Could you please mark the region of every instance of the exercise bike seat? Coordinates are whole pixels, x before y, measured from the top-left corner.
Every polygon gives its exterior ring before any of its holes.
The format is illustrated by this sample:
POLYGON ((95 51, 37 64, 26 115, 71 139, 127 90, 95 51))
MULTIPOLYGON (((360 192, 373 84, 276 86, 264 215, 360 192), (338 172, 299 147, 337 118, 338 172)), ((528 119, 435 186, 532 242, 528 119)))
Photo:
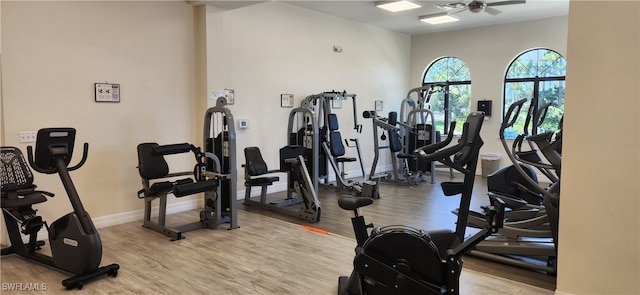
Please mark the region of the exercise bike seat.
POLYGON ((363 207, 369 205, 373 203, 373 199, 369 198, 346 197, 341 197, 340 199, 339 197, 338 203, 339 207, 345 210, 355 210, 361 207, 363 207))
POLYGON ((37 186, 33 184, 33 175, 22 153, 18 148, 14 147, 2 146, 1 151, 2 156, 1 159, 2 169, 0 173, 1 183, 1 208, 15 208, 27 206, 47 201, 46 195, 53 198, 54 194, 46 191, 35 190, 37 186))
POLYGON ((12 192, 8 192, 2 191, 1 208, 15 208, 33 205, 34 204, 42 203, 47 201, 46 197, 43 193, 35 191, 25 194, 21 194, 16 191, 12 192))

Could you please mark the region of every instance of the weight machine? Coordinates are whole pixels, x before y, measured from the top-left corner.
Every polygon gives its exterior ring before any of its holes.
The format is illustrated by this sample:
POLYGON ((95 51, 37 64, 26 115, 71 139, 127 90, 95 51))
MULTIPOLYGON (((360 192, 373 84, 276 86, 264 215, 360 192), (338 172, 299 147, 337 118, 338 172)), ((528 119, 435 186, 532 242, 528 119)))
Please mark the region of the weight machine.
MULTIPOLYGON (((561 156, 558 152, 561 143, 561 139, 552 140, 553 132, 549 132, 527 136, 521 134, 510 148, 504 136, 505 130, 512 127, 515 123, 526 99, 522 99, 512 104, 506 112, 500 131, 500 138, 509 158, 513 163, 512 167, 521 177, 525 182, 520 187, 529 186, 528 190, 533 194, 537 194, 542 201, 542 206, 536 206, 516 196, 498 192, 488 192, 491 202, 498 198, 508 203, 509 207, 514 208, 503 215, 513 217, 527 212, 529 208, 537 207, 539 210, 534 217, 513 221, 505 220, 504 228, 476 246, 476 250, 470 252, 473 255, 525 268, 544 271, 550 274, 556 274, 559 209, 561 156), (535 179, 535 175, 521 163, 540 166, 545 170, 554 169, 559 179, 547 187, 542 187, 535 179), (532 147, 531 151, 523 152, 517 147, 526 139, 532 147), (531 259, 520 259, 520 257, 546 257, 546 266, 531 259), (548 163, 543 163, 538 152, 542 154, 548 163)), ((477 223, 484 216, 473 212, 469 221, 477 223)), ((544 114, 535 116, 535 121, 541 122, 544 114)))
MULTIPOLYGON (((434 93, 444 92, 445 84, 433 83, 424 86, 411 89, 408 91, 407 96, 402 102, 398 122, 400 135, 403 139, 403 153, 410 153, 417 148, 440 141, 440 132, 435 129, 435 116, 431 109, 430 101, 431 97, 434 93)), ((414 173, 430 173, 430 183, 435 183, 435 170, 437 166, 435 162, 418 158, 407 163, 408 170, 414 173)), ((449 168, 451 178, 453 178, 453 169, 449 168)))
POLYGON ((357 138, 343 140, 347 148, 356 147, 358 158, 345 157, 345 145, 343 144, 336 115, 332 113, 332 104, 341 101, 351 99, 353 104, 354 122, 354 129, 360 134, 363 126, 358 123, 357 118, 356 95, 343 92, 330 91, 306 97, 301 104, 301 109, 307 109, 313 112, 315 116, 304 115, 294 121, 303 127, 294 132, 291 119, 288 132, 291 144, 302 145, 312 152, 316 142, 319 149, 316 156, 306 157, 308 166, 310 161, 316 166, 312 170, 311 175, 312 179, 323 179, 325 184, 329 184, 328 165, 332 168, 335 175, 337 188, 362 196, 378 198, 378 183, 367 179, 357 138), (363 179, 362 183, 345 179, 344 163, 359 161, 363 179), (317 131, 310 130, 310 121, 316 121, 317 131), (350 142, 354 143, 353 147, 350 142))
POLYGON ((245 181, 246 193, 243 205, 251 205, 300 218, 314 223, 319 221, 321 216, 321 204, 317 196, 318 188, 318 178, 309 175, 318 175, 318 161, 309 161, 310 158, 317 159, 319 155, 318 138, 318 131, 316 115, 313 111, 307 108, 296 108, 291 111, 289 116, 287 137, 289 141, 288 145, 280 149, 279 153, 280 159, 280 170, 269 170, 257 146, 245 148, 245 181), (287 190, 285 199, 267 202, 267 188, 280 178, 268 174, 287 173, 287 190), (311 123, 301 130, 301 137, 298 141, 297 133, 293 133, 294 123, 299 116, 301 120, 311 123), (260 201, 251 200, 250 193, 251 186, 262 186, 260 201))
POLYGON ((188 143, 161 145, 154 142, 138 144, 138 169, 142 180, 143 188, 138 191, 138 198, 145 200, 145 209, 143 226, 161 233, 175 240, 184 239, 184 232, 205 228, 213 229, 224 223, 229 223, 229 229, 238 228, 237 217, 237 191, 236 154, 235 133, 233 117, 230 111, 226 106, 226 98, 222 97, 217 100, 216 106, 208 109, 205 115, 204 132, 205 152, 200 148, 188 143), (176 226, 167 226, 166 222, 167 206, 167 195, 171 194, 178 198, 199 193, 204 193, 204 205, 199 215, 198 221, 176 226), (177 172, 171 171, 164 157, 184 153, 192 153, 196 162, 193 171, 177 172), (159 200, 157 219, 152 218, 154 200, 159 200))

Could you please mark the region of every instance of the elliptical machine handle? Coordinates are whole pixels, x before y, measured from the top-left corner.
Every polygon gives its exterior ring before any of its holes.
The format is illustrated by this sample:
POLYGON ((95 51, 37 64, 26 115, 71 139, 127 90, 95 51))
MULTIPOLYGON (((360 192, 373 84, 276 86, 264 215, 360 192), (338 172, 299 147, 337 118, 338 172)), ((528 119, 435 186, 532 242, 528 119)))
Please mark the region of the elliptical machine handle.
MULTIPOLYGON (((421 149, 416 150, 417 154, 425 161, 439 161, 448 157, 454 155, 464 148, 467 142, 468 138, 469 123, 465 122, 463 126, 463 131, 462 136, 457 144, 448 148, 442 150, 436 151, 431 148, 426 150, 433 153, 427 153, 421 149)), ((448 139, 453 136, 451 131, 450 134, 445 142, 448 143, 452 140, 448 139)), ((427 146, 428 147, 438 145, 438 143, 427 146)), ((454 125, 454 122, 451 123, 454 125)))
POLYGON ((515 123, 517 119, 523 105, 527 100, 528 99, 522 99, 520 100, 515 102, 509 107, 505 116, 505 119, 501 125, 500 130, 500 137, 504 139, 504 132, 507 128, 512 127, 515 123))
POLYGON ((421 153, 430 154, 450 144, 450 143, 453 139, 456 122, 454 121, 450 123, 450 127, 449 129, 450 131, 446 139, 443 141, 435 143, 421 147, 414 150, 414 153, 419 154, 421 153))

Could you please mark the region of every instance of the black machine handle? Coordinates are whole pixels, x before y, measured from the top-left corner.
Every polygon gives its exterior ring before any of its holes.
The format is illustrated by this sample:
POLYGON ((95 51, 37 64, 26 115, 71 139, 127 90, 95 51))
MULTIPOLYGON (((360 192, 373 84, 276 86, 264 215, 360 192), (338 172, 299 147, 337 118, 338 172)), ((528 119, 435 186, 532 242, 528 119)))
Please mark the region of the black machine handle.
POLYGON ((87 159, 88 151, 88 144, 84 143, 82 158, 80 162, 74 166, 69 167, 73 153, 74 148, 76 129, 65 127, 59 128, 45 128, 38 131, 36 140, 35 157, 31 146, 27 146, 28 157, 29 163, 33 169, 40 173, 51 174, 55 173, 59 171, 57 160, 61 158, 67 171, 73 171, 83 166, 87 159))
POLYGON ((197 148, 193 145, 188 143, 179 143, 181 144, 177 144, 161 145, 157 146, 152 149, 152 154, 155 156, 160 156, 176 154, 185 153, 193 151, 197 148))
MULTIPOLYGON (((36 164, 32 146, 27 146, 27 150, 28 160, 31 167, 36 171, 40 173, 47 174, 52 174, 58 172, 59 169, 55 167, 47 169, 43 168, 36 164)), ((88 157, 88 151, 89 147, 88 143, 84 143, 82 157, 79 163, 69 168, 65 163, 66 171, 73 171, 78 169, 84 165, 88 157)), ((61 156, 63 155, 58 155, 61 156)))
POLYGON ((82 157, 79 163, 71 167, 67 168, 68 171, 72 171, 76 170, 82 166, 83 166, 86 161, 88 157, 88 150, 89 146, 88 143, 84 143, 83 146, 83 152, 82 157))
POLYGON ((537 128, 542 125, 548 113, 548 109, 554 104, 550 102, 547 102, 538 108, 534 115, 534 123, 535 121, 534 130, 532 131, 536 132, 537 128))
POLYGON ((433 143, 429 145, 424 146, 414 150, 414 153, 420 153, 421 151, 427 154, 432 153, 448 145, 453 140, 455 127, 456 126, 456 122, 455 121, 450 123, 449 133, 444 141, 433 143))
POLYGON ((346 146, 351 148, 353 147, 357 147, 355 146, 351 146, 349 142, 352 141, 352 142, 356 142, 358 140, 355 138, 352 138, 348 139, 344 139, 346 146))
POLYGON ((522 108, 527 99, 522 99, 518 101, 517 101, 510 105, 505 116, 502 124, 500 130, 500 137, 504 139, 504 131, 508 128, 512 127, 515 123, 522 108))
MULTIPOLYGON (((433 161, 442 159, 450 156, 455 154, 464 148, 467 143, 469 126, 469 122, 464 122, 462 136, 456 145, 450 147, 442 150, 437 151, 433 146, 440 147, 446 146, 446 144, 443 145, 442 142, 429 145, 416 149, 415 151, 420 157, 426 161, 433 161)), ((448 144, 452 141, 453 135, 453 129, 451 129, 447 138, 448 139, 443 142, 448 144)), ((451 127, 455 129, 455 122, 452 122, 451 127)))

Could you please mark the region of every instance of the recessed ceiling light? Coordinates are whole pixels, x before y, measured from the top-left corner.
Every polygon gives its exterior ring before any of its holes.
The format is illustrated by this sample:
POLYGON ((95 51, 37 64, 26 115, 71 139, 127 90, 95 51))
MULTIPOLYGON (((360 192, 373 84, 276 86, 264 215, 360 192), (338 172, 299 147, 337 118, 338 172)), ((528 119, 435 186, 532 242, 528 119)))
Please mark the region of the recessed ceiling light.
POLYGON ((400 1, 386 1, 376 2, 376 6, 383 9, 393 12, 397 12, 421 7, 421 5, 411 1, 406 0, 402 0, 400 1))
POLYGON ((458 21, 460 20, 456 18, 445 13, 439 13, 441 14, 437 14, 422 16, 419 17, 419 20, 430 24, 440 24, 458 21))

